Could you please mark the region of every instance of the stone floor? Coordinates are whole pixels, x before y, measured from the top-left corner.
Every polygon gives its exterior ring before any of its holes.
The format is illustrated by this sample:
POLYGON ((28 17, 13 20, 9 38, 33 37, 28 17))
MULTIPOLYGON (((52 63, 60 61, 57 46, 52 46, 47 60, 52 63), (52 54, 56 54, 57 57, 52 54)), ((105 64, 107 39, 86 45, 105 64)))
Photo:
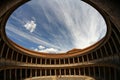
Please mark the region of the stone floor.
POLYGON ((44 76, 42 77, 36 77, 24 79, 27 80, 96 80, 92 78, 87 76, 44 76))

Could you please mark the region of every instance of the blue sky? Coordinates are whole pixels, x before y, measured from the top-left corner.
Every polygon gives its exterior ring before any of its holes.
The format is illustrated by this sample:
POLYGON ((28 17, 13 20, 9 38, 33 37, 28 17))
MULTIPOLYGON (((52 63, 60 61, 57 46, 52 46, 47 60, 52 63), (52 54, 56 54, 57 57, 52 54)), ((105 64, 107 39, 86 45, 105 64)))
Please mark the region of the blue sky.
POLYGON ((106 32, 107 29, 106 24, 103 18, 98 11, 91 6, 84 2, 79 0, 32 0, 23 5, 14 11, 10 17, 9 18, 6 25, 6 33, 8 37, 9 38, 13 41, 19 45, 25 47, 23 48, 31 49, 35 51, 51 53, 59 53, 66 52, 70 50, 75 48, 78 49, 83 49, 89 46, 94 44, 105 36, 106 32))

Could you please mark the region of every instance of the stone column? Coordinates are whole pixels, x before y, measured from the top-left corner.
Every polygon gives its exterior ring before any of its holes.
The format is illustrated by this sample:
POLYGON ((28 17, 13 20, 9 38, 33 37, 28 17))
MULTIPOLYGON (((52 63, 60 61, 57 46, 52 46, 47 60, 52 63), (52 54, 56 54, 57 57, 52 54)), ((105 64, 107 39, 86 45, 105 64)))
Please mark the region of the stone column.
POLYGON ((4 80, 6 80, 6 70, 4 70, 4 80))
POLYGON ((3 52, 5 45, 5 44, 4 42, 0 55, 1 58, 3 53, 3 52))
POLYGON ((22 80, 22 69, 20 69, 20 79, 22 80))
MULTIPOLYGON (((6 55, 6 60, 7 58, 9 53, 9 49, 8 47, 6 55)), ((13 54, 12 53, 12 55, 13 55, 13 54)))
POLYGON ((25 69, 25 78, 27 78, 27 69, 25 69))
POLYGON ((9 71, 10 76, 10 80, 12 79, 11 76, 11 68, 9 71))
POLYGON ((37 69, 35 69, 35 77, 37 77, 37 69))
MULTIPOLYGON (((12 53, 11 57, 11 60, 13 60, 14 51, 13 49, 11 55, 12 53)), ((8 54, 9 54, 9 53, 8 52, 8 54)))

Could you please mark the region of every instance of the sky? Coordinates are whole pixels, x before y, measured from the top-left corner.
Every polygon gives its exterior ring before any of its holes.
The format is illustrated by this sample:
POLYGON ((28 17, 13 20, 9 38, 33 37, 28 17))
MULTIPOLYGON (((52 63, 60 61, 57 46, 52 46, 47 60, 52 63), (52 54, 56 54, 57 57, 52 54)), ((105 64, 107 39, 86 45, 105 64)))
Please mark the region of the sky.
POLYGON ((94 44, 103 38, 106 34, 107 29, 105 20, 97 10, 88 4, 80 0, 32 0, 28 2, 21 6, 12 13, 8 20, 6 24, 6 34, 9 39, 21 46, 28 49, 35 51, 49 53, 54 53, 58 54, 59 53, 63 53, 73 49, 83 49, 88 47, 94 44))

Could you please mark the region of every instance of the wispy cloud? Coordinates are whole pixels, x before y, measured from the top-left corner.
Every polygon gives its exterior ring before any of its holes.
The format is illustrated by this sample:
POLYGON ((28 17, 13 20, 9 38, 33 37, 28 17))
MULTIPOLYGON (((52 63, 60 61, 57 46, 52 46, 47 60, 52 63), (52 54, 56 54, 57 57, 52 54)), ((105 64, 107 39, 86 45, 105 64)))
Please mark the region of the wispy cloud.
MULTIPOLYGON (((106 29, 106 24, 103 18, 98 11, 86 3, 80 0, 37 0, 35 1, 33 0, 27 3, 27 9, 26 6, 21 7, 20 11, 18 10, 16 10, 23 13, 24 11, 24 16, 21 16, 21 18, 15 17, 14 15, 13 19, 21 23, 22 24, 22 28, 23 26, 26 30, 22 29, 21 27, 18 31, 18 27, 16 28, 14 28, 18 25, 9 23, 9 24, 7 25, 12 27, 7 27, 7 29, 20 36, 34 43, 38 44, 39 45, 35 48, 34 48, 36 51, 51 52, 65 51, 65 52, 73 48, 83 49, 95 43, 104 37, 106 33, 107 27, 106 29), (28 32, 26 31, 27 29, 30 33, 26 33, 28 32), (35 17, 30 17, 33 16, 35 17)), ((16 12, 16 15, 19 16, 19 13, 16 12)))
MULTIPOLYGON (((58 22, 62 23, 67 29, 70 33, 68 34, 70 35, 72 39, 70 40, 74 40, 72 42, 74 45, 74 47, 79 48, 84 48, 93 44, 99 40, 104 36, 105 36, 106 32, 106 24, 103 18, 98 11, 93 8, 93 7, 82 1, 78 0, 75 1, 71 0, 65 0, 67 1, 62 0, 58 1, 59 0, 55 0, 49 1, 51 0, 47 0, 45 1, 41 0, 35 3, 33 2, 35 4, 31 5, 33 4, 30 5, 34 6, 32 7, 37 6, 41 7, 44 13, 44 15, 47 19, 49 23, 53 24, 55 26, 57 23, 58 22)), ((62 31, 64 32, 60 32, 64 34, 65 37, 65 31, 62 31)), ((55 36, 57 36, 56 34, 55 36)))
MULTIPOLYGON (((14 27, 17 27, 11 24, 7 23, 6 27, 7 25, 6 29, 9 31, 14 32, 12 33, 20 36, 22 37, 16 39, 16 40, 19 39, 23 39, 23 38, 27 39, 27 40, 32 42, 32 43, 45 45, 49 47, 49 46, 55 48, 53 47, 58 48, 59 48, 59 47, 49 43, 42 40, 41 39, 40 37, 36 37, 32 34, 27 33, 23 31, 16 28, 14 27), (8 26, 9 26, 9 27, 8 28, 8 26)), ((7 35, 12 36, 12 34, 8 34, 7 32, 7 35)), ((29 42, 28 44, 30 44, 29 42)), ((26 42, 27 42, 27 41, 26 40, 26 42)))

